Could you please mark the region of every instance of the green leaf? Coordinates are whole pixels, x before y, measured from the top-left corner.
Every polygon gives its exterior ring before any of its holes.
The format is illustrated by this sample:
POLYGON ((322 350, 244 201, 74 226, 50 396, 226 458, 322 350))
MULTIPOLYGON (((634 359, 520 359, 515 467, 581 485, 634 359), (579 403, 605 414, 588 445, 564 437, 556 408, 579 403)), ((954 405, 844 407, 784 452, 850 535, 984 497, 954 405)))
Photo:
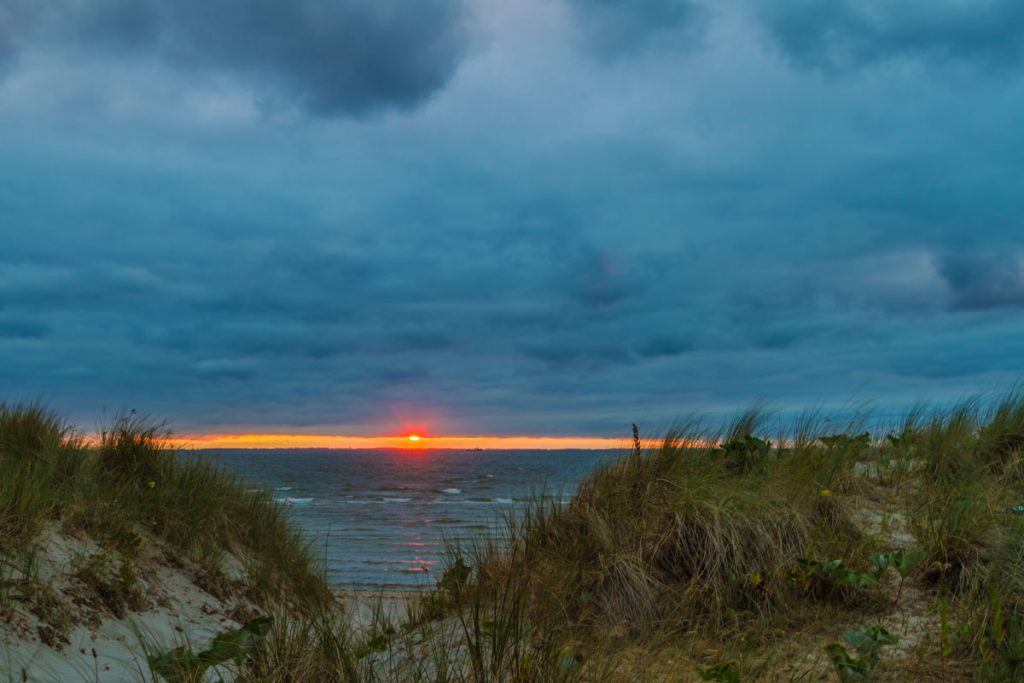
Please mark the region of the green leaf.
POLYGON ((874 640, 866 633, 861 631, 847 631, 844 636, 847 643, 853 647, 859 652, 868 652, 875 648, 874 640))
POLYGON ((880 578, 883 573, 892 565, 892 556, 885 554, 868 556, 868 561, 874 568, 874 573, 880 578))
POLYGON ((915 550, 904 555, 901 551, 893 555, 893 565, 896 569, 902 578, 906 578, 924 561, 926 554, 920 550, 915 550))
POLYGON ((875 625, 863 631, 848 631, 845 635, 845 640, 863 656, 858 661, 870 668, 874 667, 879 662, 879 649, 884 646, 898 643, 899 636, 889 632, 879 625, 875 625))
POLYGON ((236 630, 224 632, 216 636, 207 650, 199 653, 198 658, 210 665, 219 665, 232 659, 240 666, 256 646, 261 638, 271 631, 273 623, 273 618, 269 616, 262 616, 252 620, 236 630))
POLYGON ((879 625, 876 625, 869 628, 867 632, 877 646, 891 645, 899 643, 899 635, 891 633, 879 625))
POLYGON ((824 647, 840 679, 844 683, 867 680, 869 666, 867 662, 860 658, 850 656, 846 649, 840 643, 830 643, 824 647))
POLYGON ((238 629, 221 633, 216 636, 208 649, 197 654, 193 653, 186 645, 147 658, 152 672, 163 678, 169 683, 187 683, 200 679, 209 667, 219 665, 231 660, 241 665, 249 655, 260 639, 271 630, 273 622, 272 617, 266 616, 254 619, 238 629))
POLYGON ((837 580, 840 584, 863 587, 876 585, 880 579, 872 573, 861 573, 850 571, 846 571, 838 575, 837 580))
POLYGON ((193 653, 187 646, 182 646, 154 656, 147 657, 150 669, 154 673, 165 679, 169 683, 189 683, 197 679, 205 673, 209 665, 198 656, 193 653))
POLYGON ((198 655, 199 658, 211 665, 218 665, 233 659, 238 664, 243 663, 260 638, 253 632, 243 629, 234 631, 222 633, 215 637, 210 647, 198 655))
POLYGON ((822 563, 821 568, 824 573, 830 574, 839 572, 845 568, 844 560, 838 559, 830 560, 822 563))

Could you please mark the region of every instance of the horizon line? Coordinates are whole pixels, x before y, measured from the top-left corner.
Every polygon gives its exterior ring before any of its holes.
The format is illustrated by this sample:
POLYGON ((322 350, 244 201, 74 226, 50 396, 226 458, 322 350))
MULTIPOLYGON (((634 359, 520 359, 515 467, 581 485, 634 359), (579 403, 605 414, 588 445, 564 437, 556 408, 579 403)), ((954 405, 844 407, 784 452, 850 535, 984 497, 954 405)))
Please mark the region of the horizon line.
POLYGON ((631 440, 622 437, 488 436, 438 436, 418 435, 364 436, 285 434, 220 434, 171 436, 168 441, 183 449, 205 450, 220 449, 324 449, 357 450, 392 449, 415 450, 475 450, 617 450, 631 447, 631 440))

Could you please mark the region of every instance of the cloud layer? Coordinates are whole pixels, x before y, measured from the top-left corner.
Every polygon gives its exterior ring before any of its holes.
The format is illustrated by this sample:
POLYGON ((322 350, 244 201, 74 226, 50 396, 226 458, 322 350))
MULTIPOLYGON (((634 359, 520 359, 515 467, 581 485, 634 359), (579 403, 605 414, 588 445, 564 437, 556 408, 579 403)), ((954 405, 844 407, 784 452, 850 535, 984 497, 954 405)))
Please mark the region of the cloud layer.
POLYGON ((179 431, 268 430, 388 434, 412 423, 446 433, 627 435, 632 420, 652 431, 689 412, 723 414, 762 399, 786 411, 818 403, 838 410, 871 398, 883 414, 925 396, 944 401, 1018 380, 1024 343, 1024 194, 1020 185, 1024 103, 1018 10, 1012 3, 722 3, 573 0, 285 3, 103 2, 0 0, 0 213, 5 239, 0 266, 0 380, 8 400, 42 398, 90 426, 101 407, 165 415, 179 431))

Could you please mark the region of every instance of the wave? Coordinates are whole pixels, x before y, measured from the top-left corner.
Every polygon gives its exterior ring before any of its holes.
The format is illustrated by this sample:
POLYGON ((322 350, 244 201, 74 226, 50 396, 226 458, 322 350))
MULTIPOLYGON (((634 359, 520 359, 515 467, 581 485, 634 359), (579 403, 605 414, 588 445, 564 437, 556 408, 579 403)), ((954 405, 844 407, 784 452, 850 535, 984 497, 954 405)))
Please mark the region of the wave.
POLYGON ((448 494, 450 495, 461 494, 462 490, 458 488, 454 487, 442 489, 442 493, 448 494))
POLYGON ((309 497, 275 497, 275 501, 291 506, 292 505, 303 505, 311 503, 316 499, 309 497))

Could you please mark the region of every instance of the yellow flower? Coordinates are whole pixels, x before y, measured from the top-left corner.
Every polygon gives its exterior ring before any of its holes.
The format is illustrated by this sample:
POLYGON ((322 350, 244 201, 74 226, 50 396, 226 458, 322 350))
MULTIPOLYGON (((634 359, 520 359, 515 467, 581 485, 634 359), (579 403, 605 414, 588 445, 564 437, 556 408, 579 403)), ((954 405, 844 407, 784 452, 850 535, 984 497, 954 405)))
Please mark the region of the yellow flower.
POLYGON ((155 489, 156 485, 156 481, 154 480, 149 480, 147 484, 148 488, 153 489, 155 489))
POLYGON ((832 494, 831 490, 827 489, 822 489, 819 491, 819 495, 823 497, 830 497, 832 494))

